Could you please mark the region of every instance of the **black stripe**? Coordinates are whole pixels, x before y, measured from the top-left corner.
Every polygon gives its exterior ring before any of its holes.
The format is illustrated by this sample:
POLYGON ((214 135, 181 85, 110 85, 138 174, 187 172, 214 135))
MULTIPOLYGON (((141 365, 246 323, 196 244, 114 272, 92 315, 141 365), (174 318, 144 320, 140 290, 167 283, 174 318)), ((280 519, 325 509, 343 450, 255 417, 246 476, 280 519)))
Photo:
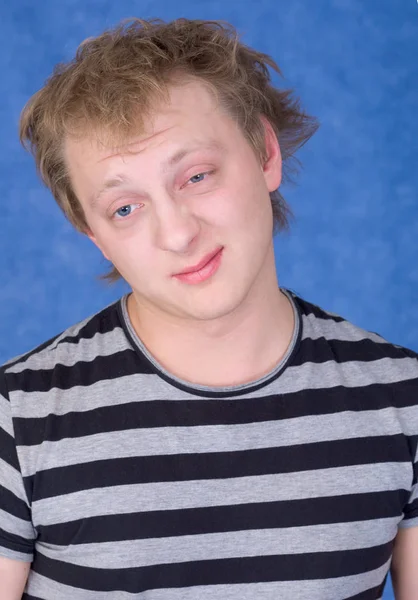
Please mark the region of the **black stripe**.
MULTIPOLYGON (((163 400, 144 400, 139 388, 137 398, 133 397, 131 402, 122 405, 106 406, 82 412, 70 412, 64 415, 49 414, 46 418, 15 418, 15 436, 17 445, 35 445, 47 441, 57 441, 64 438, 81 437, 109 431, 119 431, 139 428, 214 425, 225 425, 278 421, 300 417, 337 413, 347 411, 377 410, 389 407, 393 408, 393 398, 396 397, 397 406, 412 404, 414 398, 408 384, 401 382, 390 386, 378 384, 356 388, 349 388, 338 386, 326 389, 303 390, 299 392, 282 395, 277 394, 260 397, 234 399, 232 398, 219 399, 163 400)), ((114 395, 118 393, 117 387, 110 387, 106 393, 114 395)), ((89 390, 85 390, 85 406, 89 404, 89 390)))
POLYGON ((67 366, 60 364, 56 364, 53 369, 30 370, 26 369, 19 373, 6 373, 8 387, 10 392, 18 390, 24 392, 47 392, 54 388, 63 390, 70 389, 75 386, 87 387, 99 381, 117 379, 121 377, 139 373, 147 375, 150 371, 147 364, 138 361, 137 355, 133 349, 126 349, 107 356, 98 356, 92 361, 81 361, 72 366, 67 366))
POLYGON ((0 508, 6 512, 14 516, 26 521, 31 521, 30 513, 29 509, 26 503, 0 484, 0 508))
POLYGON ((359 362, 367 364, 383 358, 400 359, 406 358, 405 353, 394 345, 390 343, 383 342, 379 343, 369 339, 351 340, 326 339, 322 337, 317 339, 305 338, 302 342, 300 352, 292 364, 292 366, 298 366, 304 363, 309 362, 320 364, 330 361, 340 364, 347 362, 359 362))
POLYGON ((70 521, 47 526, 38 526, 39 540, 43 542, 60 545, 94 543, 131 540, 247 530, 282 528, 308 526, 322 524, 340 523, 343 514, 344 522, 363 521, 396 517, 402 518, 401 509, 408 494, 405 490, 361 494, 330 497, 320 497, 296 500, 182 509, 154 511, 127 514, 105 515, 70 521))
POLYGON ((6 367, 4 365, 0 367, 0 395, 2 395, 8 402, 9 400, 8 390, 7 388, 5 378, 5 369, 6 367))
POLYGON ((9 465, 16 470, 20 472, 20 468, 16 450, 15 442, 14 438, 1 428, 0 429, 0 445, 1 453, 0 457, 9 465))
POLYGON ((412 503, 407 505, 405 508, 405 515, 406 513, 405 523, 407 523, 409 519, 417 518, 418 516, 418 498, 416 498, 412 503))
POLYGON ((278 555, 185 562, 134 568, 114 569, 103 569, 82 567, 48 558, 39 553, 34 557, 33 570, 60 583, 94 591, 124 591, 132 593, 139 593, 152 589, 187 587, 199 585, 234 584, 275 581, 322 579, 355 575, 379 568, 390 558, 392 550, 392 542, 370 548, 343 551, 286 555, 278 555))
POLYGON ((34 546, 34 542, 29 541, 21 536, 11 533, 0 528, 0 544, 1 546, 10 550, 27 554, 33 553, 34 546))
POLYGON ((91 339, 98 333, 104 334, 112 331, 116 328, 121 327, 121 323, 119 317, 117 309, 118 304, 120 301, 118 300, 91 317, 75 336, 66 336, 58 343, 60 344, 64 342, 77 344, 82 339, 91 339))
MULTIPOLYGON (((350 327, 356 327, 353 323, 341 315, 330 315, 325 312, 326 309, 304 299, 290 290, 293 298, 294 298, 297 309, 300 315, 308 316, 311 315, 319 319, 333 321, 337 323, 346 322, 350 327)), ((418 353, 411 349, 403 346, 394 344, 388 341, 381 333, 362 328, 365 334, 372 333, 382 338, 382 342, 376 342, 370 341, 369 346, 373 354, 379 353, 381 359, 383 352, 385 356, 392 356, 392 352, 396 353, 395 358, 401 358, 405 356, 418 359, 418 353)), ((324 341, 327 344, 339 343, 337 340, 324 341)), ((361 356, 360 360, 368 360, 361 356)), ((368 347, 364 346, 365 350, 368 347)))
POLYGON ((55 335, 44 342, 40 344, 31 350, 13 359, 7 364, 3 366, 4 371, 20 363, 24 362, 33 355, 37 354, 46 348, 54 342, 61 334, 61 333, 55 335))
MULTIPOLYGON (((295 301, 296 308, 300 316, 307 316, 312 315, 317 319, 333 321, 337 323, 347 322, 350 327, 356 326, 345 317, 339 314, 335 315, 327 314, 325 307, 322 307, 306 300, 299 294, 288 288, 281 288, 289 291, 295 301)), ((377 346, 373 349, 382 355, 382 350, 385 354, 388 349, 391 353, 396 348, 398 348, 396 358, 401 358, 405 355, 412 358, 418 358, 418 353, 409 348, 400 345, 396 345, 386 340, 384 336, 378 332, 376 332, 362 328, 365 334, 370 333, 374 334, 382 338, 382 342, 371 342, 377 346)), ((334 344, 335 340, 328 340, 327 344, 331 343, 334 344)), ((362 361, 367 359, 361 358, 362 361)))
MULTIPOLYGON (((106 333, 111 331, 116 327, 121 327, 117 309, 117 303, 114 303, 98 313, 92 316, 86 324, 80 329, 76 335, 66 335, 58 342, 57 346, 63 343, 71 343, 76 344, 82 339, 92 339, 96 333, 106 333)), ((4 367, 6 371, 17 364, 23 363, 32 356, 38 354, 50 346, 62 335, 68 330, 65 330, 54 336, 11 362, 4 367)))
MULTIPOLYGON (((285 362, 268 378, 258 382, 246 386, 245 389, 239 389, 223 391, 211 390, 203 390, 197 389, 193 384, 183 383, 161 370, 157 369, 139 347, 137 341, 132 334, 131 330, 126 323, 122 308, 122 303, 119 303, 117 308, 120 320, 126 336, 136 353, 141 364, 141 369, 147 368, 151 373, 157 373, 159 377, 173 387, 192 394, 196 397, 213 398, 230 398, 256 392, 258 390, 264 388, 280 377, 281 373, 286 369, 288 365, 294 362, 294 358, 298 354, 302 336, 302 326, 299 327, 292 351, 285 362)), ((296 309, 298 313, 298 320, 300 324, 302 318, 296 304, 296 309)))
POLYGON ((360 593, 345 599, 346 600, 373 600, 380 599, 383 592, 384 586, 378 585, 371 588, 360 593))
MULTIPOLYGON (((66 366, 58 364, 52 369, 46 369, 36 370, 26 369, 19 373, 12 373, 6 370, 7 384, 10 391, 21 390, 27 392, 46 392, 53 388, 66 389, 76 386, 89 386, 103 379, 112 379, 137 373, 151 373, 156 372, 155 367, 144 356, 133 349, 129 349, 106 356, 99 356, 88 362, 81 361, 71 366, 66 366)), ((307 361, 319 364, 332 360, 338 364, 350 361, 355 361, 367 363, 384 357, 391 358, 403 358, 401 351, 391 344, 382 345, 370 340, 352 341, 326 340, 322 339, 316 340, 307 338, 300 343, 299 351, 294 353, 292 360, 292 366, 299 366, 307 361)))
MULTIPOLYGON (((347 600, 375 600, 381 597, 383 590, 381 585, 372 588, 361 593, 346 599, 347 600)), ((22 600, 44 600, 42 598, 25 593, 22 596, 22 600)))
POLYGON ((142 456, 102 460, 39 471, 34 476, 25 478, 25 482, 34 481, 32 501, 82 490, 102 487, 157 482, 234 478, 303 471, 345 466, 409 461, 409 456, 404 447, 404 435, 395 435, 330 441, 299 445, 228 452, 223 452, 142 456))
POLYGON ((332 320, 336 322, 341 322, 345 320, 341 315, 334 316, 326 313, 324 308, 320 307, 320 306, 308 301, 299 295, 292 291, 290 289, 291 293, 301 314, 308 316, 312 315, 318 318, 326 320, 332 320))

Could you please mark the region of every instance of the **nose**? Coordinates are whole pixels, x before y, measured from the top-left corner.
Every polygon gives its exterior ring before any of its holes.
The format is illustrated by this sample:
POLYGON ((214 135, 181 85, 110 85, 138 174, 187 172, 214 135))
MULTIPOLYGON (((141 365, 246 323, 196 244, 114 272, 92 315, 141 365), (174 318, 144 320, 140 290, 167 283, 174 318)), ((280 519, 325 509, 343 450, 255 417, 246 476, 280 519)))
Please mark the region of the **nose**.
POLYGON ((181 253, 187 250, 193 240, 197 235, 200 229, 200 225, 198 220, 195 215, 191 214, 190 209, 183 203, 176 203, 171 198, 160 204, 155 211, 155 225, 156 243, 161 249, 172 252, 181 253))

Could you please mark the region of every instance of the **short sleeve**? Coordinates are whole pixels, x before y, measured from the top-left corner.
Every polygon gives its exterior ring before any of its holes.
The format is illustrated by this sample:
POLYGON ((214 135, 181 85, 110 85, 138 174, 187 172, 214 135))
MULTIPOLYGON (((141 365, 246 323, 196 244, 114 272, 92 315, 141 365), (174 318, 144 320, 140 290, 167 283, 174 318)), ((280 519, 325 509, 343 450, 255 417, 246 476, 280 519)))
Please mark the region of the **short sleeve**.
POLYGON ((404 508, 404 515, 402 520, 399 524, 399 528, 405 528, 418 526, 418 355, 414 352, 408 349, 403 348, 404 352, 413 360, 413 371, 410 373, 414 376, 405 384, 403 398, 402 407, 397 406, 400 414, 403 431, 406 437, 411 457, 413 477, 412 478, 412 485, 407 503, 404 508))
POLYGON ((31 519, 31 512, 27 499, 19 464, 14 437, 13 424, 11 414, 11 408, 5 384, 3 372, 0 368, 0 556, 22 561, 29 562, 33 561, 33 551, 36 534, 31 519))
MULTIPOLYGON (((403 520, 399 524, 399 528, 405 528, 409 527, 418 526, 418 448, 416 448, 415 453, 415 458, 413 466, 413 480, 412 491, 410 495, 407 503, 404 509, 404 516, 403 520)), ((417 432, 416 441, 418 438, 418 430, 417 432)), ((418 413, 418 406, 417 411, 418 413)))

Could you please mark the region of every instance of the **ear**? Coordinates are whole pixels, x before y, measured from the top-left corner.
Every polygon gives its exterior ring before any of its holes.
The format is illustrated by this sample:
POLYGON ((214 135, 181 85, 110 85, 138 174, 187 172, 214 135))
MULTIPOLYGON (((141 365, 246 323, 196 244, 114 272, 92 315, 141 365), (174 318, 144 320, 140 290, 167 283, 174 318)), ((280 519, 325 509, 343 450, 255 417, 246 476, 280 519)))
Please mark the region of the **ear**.
POLYGON ((110 260, 103 248, 97 240, 97 239, 89 229, 85 231, 85 235, 93 242, 107 260, 110 261, 110 260))
POLYGON ((268 119, 262 116, 260 118, 263 124, 266 154, 266 159, 262 167, 263 172, 267 187, 270 193, 276 190, 281 185, 282 176, 282 158, 279 143, 275 132, 268 119))

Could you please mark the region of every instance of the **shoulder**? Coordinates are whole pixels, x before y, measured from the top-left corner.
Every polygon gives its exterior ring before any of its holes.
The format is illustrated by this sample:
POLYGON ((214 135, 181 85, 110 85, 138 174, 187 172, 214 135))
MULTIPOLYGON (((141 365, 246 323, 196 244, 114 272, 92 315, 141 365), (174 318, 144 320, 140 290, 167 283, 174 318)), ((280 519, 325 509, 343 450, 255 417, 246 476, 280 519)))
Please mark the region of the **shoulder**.
POLYGON ((412 390, 414 394, 408 400, 418 405, 418 353, 412 349, 394 343, 378 333, 359 326, 340 314, 337 314, 304 299, 292 292, 301 318, 301 341, 304 360, 310 361, 319 367, 323 366, 324 375, 351 387, 376 386, 375 390, 377 394, 385 387, 394 400, 402 397, 406 400, 412 390))
POLYGON ((388 355, 397 358, 403 358, 407 357, 418 361, 418 352, 404 346, 395 344, 378 333, 359 326, 342 315, 330 311, 291 292, 293 297, 296 301, 299 312, 301 316, 304 330, 303 334, 305 338, 310 337, 322 337, 331 342, 343 342, 355 345, 360 349, 362 344, 360 342, 365 342, 364 346, 373 354, 373 358, 383 358, 388 355))
POLYGON ((42 392, 41 380, 45 382, 53 377, 57 370, 62 374, 83 363, 91 363, 99 356, 111 354, 126 346, 127 342, 119 314, 119 302, 115 302, 83 320, 69 327, 57 335, 42 344, 23 354, 10 359, 0 367, 0 373, 7 389, 11 391, 31 391, 32 386, 42 392), (34 386, 31 385, 30 381, 34 381, 34 386))

